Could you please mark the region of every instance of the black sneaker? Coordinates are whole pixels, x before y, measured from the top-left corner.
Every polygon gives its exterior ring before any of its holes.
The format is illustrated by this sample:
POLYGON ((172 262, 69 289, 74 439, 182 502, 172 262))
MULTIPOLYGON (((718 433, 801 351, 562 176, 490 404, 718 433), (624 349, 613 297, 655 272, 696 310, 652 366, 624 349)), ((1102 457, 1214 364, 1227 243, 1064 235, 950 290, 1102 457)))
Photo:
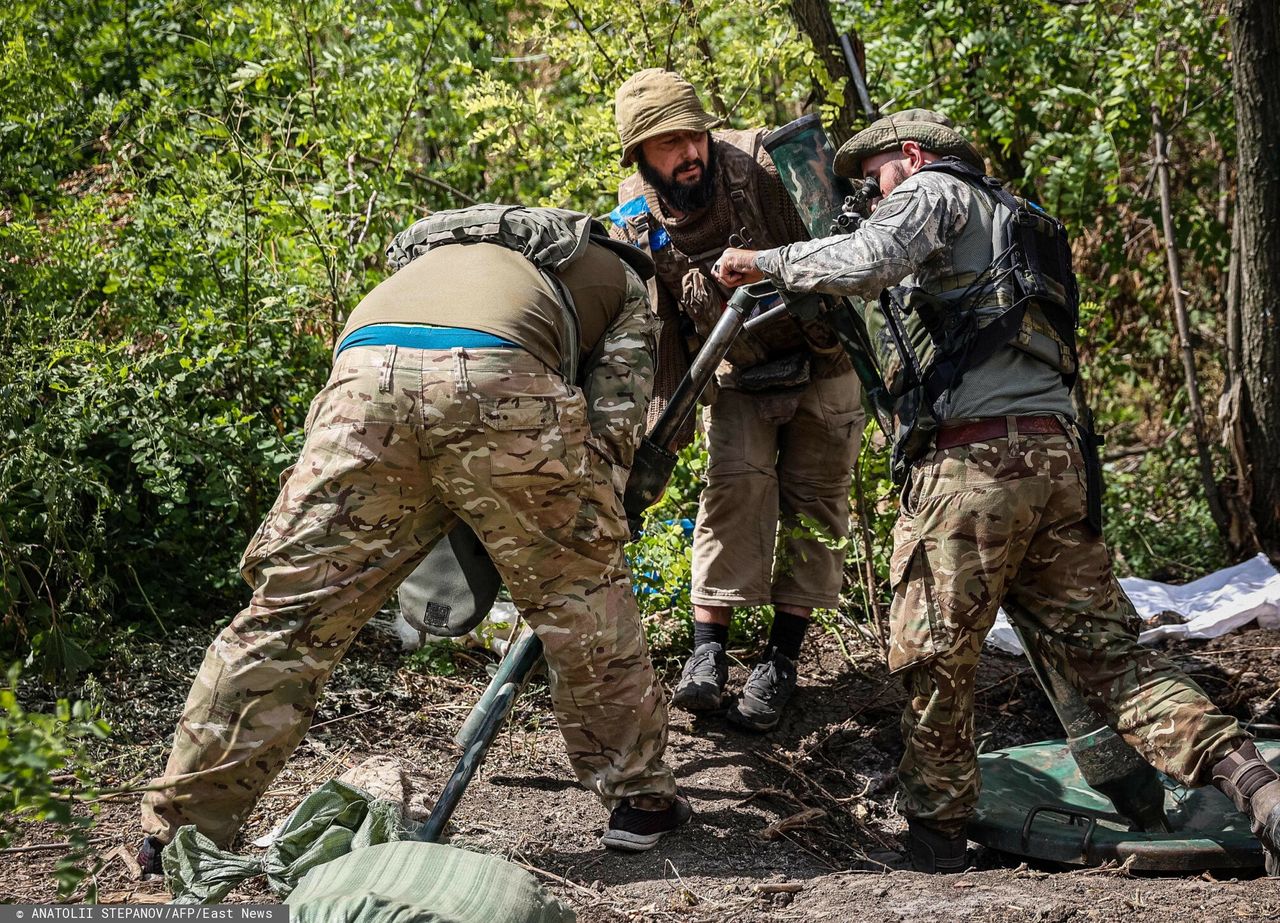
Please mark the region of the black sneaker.
POLYGON ((913 870, 933 874, 950 874, 963 872, 967 867, 967 838, 965 834, 946 834, 923 822, 908 820, 909 829, 908 838, 910 856, 913 870))
POLYGON ((666 809, 656 811, 644 810, 633 807, 629 800, 625 800, 611 812, 606 832, 601 837, 601 844, 610 848, 634 852, 646 851, 654 847, 662 836, 688 823, 693 813, 688 801, 682 795, 677 795, 666 809))
POLYGON ((671 702, 673 706, 692 712, 699 712, 715 710, 721 707, 724 689, 728 675, 727 656, 722 645, 714 642, 708 642, 697 647, 684 665, 681 678, 674 691, 671 702))
POLYGON ((163 876, 162 851, 166 844, 154 836, 145 836, 136 856, 136 861, 140 870, 140 878, 144 881, 163 876))
POLYGON ((741 697, 728 716, 731 722, 745 729, 756 731, 768 731, 778 724, 783 710, 795 691, 797 680, 795 665, 791 660, 771 647, 761 662, 755 666, 745 683, 741 697))

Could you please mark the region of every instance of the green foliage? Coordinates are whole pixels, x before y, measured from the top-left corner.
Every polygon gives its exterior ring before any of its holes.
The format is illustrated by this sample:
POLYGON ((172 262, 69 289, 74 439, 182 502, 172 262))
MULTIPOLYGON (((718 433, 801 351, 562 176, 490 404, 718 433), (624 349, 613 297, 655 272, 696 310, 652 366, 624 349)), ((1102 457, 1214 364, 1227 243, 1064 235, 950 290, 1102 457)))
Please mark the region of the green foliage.
MULTIPOLYGON (((297 451, 308 402, 325 377, 329 351, 348 312, 382 277, 382 245, 421 212, 482 198, 609 210, 621 172, 611 110, 615 87, 638 67, 672 66, 687 74, 732 126, 779 124, 839 100, 845 75, 827 73, 782 1, 522 0, 428 6, 406 0, 358 6, 347 1, 17 0, 0 11, 0 346, 8 359, 0 376, 0 538, 0 640, 29 655, 46 675, 85 666, 110 623, 160 631, 175 618, 226 615, 242 595, 236 556, 272 502, 279 473, 297 451)), ((1222 206, 1234 141, 1222 4, 1189 0, 1108 0, 1086 4, 885 0, 878 4, 836 5, 837 27, 855 26, 866 43, 870 93, 888 112, 920 104, 941 108, 971 129, 1002 175, 1061 215, 1073 232, 1082 281, 1095 306, 1084 320, 1089 386, 1114 444, 1159 444, 1181 427, 1178 372, 1149 170, 1151 109, 1160 110, 1173 141, 1176 219, 1207 394, 1214 391, 1223 337, 1217 309, 1228 249, 1222 206)), ((1142 501, 1174 515, 1201 502, 1192 467, 1161 453, 1145 462, 1166 494, 1140 495, 1121 478, 1112 535, 1133 570, 1214 560, 1217 538, 1178 526, 1147 554, 1151 534, 1118 522, 1142 501)), ((688 631, 660 613, 687 613, 688 547, 673 530, 653 530, 637 547, 637 572, 659 575, 642 603, 657 636, 688 631)), ((864 459, 874 569, 883 578, 893 502, 879 455, 864 459)), ((701 455, 689 452, 657 520, 693 517, 701 455)), ((870 600, 860 596, 846 607, 861 617, 870 600)))
POLYGON ((0 825, 0 847, 8 846, 19 824, 38 822, 51 823, 71 846, 59 857, 54 872, 60 897, 68 897, 85 877, 84 865, 89 854, 88 831, 93 818, 73 811, 74 797, 93 794, 84 745, 89 738, 105 738, 110 729, 83 703, 58 699, 53 715, 26 711, 17 699, 19 668, 15 664, 8 669, 7 685, 0 689, 0 813, 7 821, 0 825))

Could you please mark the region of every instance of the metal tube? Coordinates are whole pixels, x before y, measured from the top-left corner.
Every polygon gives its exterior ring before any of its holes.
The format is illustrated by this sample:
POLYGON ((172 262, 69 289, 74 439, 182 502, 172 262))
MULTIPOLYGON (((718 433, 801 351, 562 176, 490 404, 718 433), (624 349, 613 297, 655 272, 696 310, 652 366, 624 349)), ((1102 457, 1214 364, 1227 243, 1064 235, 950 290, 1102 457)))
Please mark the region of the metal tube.
POLYGON ((1032 645, 1023 629, 1014 622, 1014 628, 1034 675, 1046 694, 1067 735, 1067 744, 1085 782, 1092 788, 1110 799, 1118 812, 1140 830, 1153 832, 1170 830, 1164 810, 1165 790, 1155 769, 1124 741, 1063 677, 1046 662, 1032 645))
POLYGON ((517 682, 506 682, 496 691, 487 710, 475 730, 473 742, 464 752, 453 772, 443 788, 429 817, 414 838, 420 841, 433 843, 438 841, 471 780, 482 763, 493 740, 512 708, 521 688, 517 682))
POLYGON ((856 55, 849 34, 841 34, 839 41, 849 70, 857 91, 864 113, 869 121, 875 118, 876 114, 862 73, 857 61, 856 55))
POLYGON ((671 450, 676 438, 735 338, 743 327, 746 314, 762 297, 773 292, 773 287, 763 283, 737 288, 693 361, 690 368, 669 401, 661 417, 648 436, 649 440, 664 449, 671 450))
POLYGON ((455 743, 465 751, 476 742, 479 730, 494 707, 494 702, 502 688, 509 683, 514 683, 521 688, 538 663, 542 655, 542 642, 531 628, 525 627, 499 663, 493 677, 455 736, 455 743))

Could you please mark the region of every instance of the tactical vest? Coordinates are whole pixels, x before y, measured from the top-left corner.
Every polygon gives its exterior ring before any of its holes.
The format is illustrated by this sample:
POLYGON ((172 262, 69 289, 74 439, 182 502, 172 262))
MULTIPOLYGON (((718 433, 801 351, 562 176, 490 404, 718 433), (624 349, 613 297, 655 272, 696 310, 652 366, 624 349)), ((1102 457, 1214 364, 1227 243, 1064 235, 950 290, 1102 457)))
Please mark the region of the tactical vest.
MULTIPOLYGON (((711 269, 730 241, 722 240, 703 252, 685 253, 651 210, 647 197, 648 185, 638 172, 622 183, 619 190, 620 206, 609 216, 630 243, 648 252, 654 260, 657 278, 690 317, 695 331, 685 339, 691 356, 714 325, 728 296, 711 275, 711 269), (687 311, 686 283, 694 269, 701 273, 712 303, 687 311)), ((745 230, 748 241, 743 244, 754 249, 767 249, 791 242, 775 239, 761 207, 760 183, 765 170, 758 161, 767 129, 715 132, 717 169, 723 171, 731 202, 730 234, 740 234, 745 230)), ((739 334, 726 357, 738 368, 750 367, 779 354, 805 347, 804 335, 796 322, 787 316, 759 335, 746 331, 739 334)))
POLYGON ((1009 193, 999 181, 952 157, 923 166, 922 170, 946 173, 984 193, 976 199, 987 235, 962 233, 951 256, 954 267, 983 265, 981 272, 963 272, 910 287, 898 287, 882 292, 880 312, 868 312, 868 324, 887 389, 896 402, 895 412, 898 422, 893 463, 895 478, 904 478, 910 463, 931 447, 938 424, 938 403, 945 393, 959 385, 965 373, 1009 345, 1056 369, 1069 389, 1075 382, 1078 366, 1075 332, 1078 320, 1078 294, 1065 227, 1033 203, 1009 193))
POLYGON ((653 271, 646 258, 609 238, 603 226, 588 215, 563 209, 482 204, 465 208, 435 212, 396 235, 385 251, 389 263, 396 272, 430 249, 453 244, 481 242, 495 244, 520 253, 539 270, 556 296, 563 311, 561 372, 568 381, 576 382, 581 338, 579 321, 571 293, 556 274, 578 259, 592 241, 606 246, 639 273, 642 279, 648 279, 653 271))

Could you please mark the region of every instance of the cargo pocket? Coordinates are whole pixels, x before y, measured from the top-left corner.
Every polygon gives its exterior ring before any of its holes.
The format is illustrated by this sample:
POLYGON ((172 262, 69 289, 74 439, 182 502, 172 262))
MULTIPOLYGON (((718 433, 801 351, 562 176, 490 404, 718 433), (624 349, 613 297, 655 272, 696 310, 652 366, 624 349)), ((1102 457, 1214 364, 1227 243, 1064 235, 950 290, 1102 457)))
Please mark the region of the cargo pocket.
POLYGON ((250 540, 243 553, 239 563, 239 571, 242 577, 251 588, 256 588, 258 582, 257 577, 257 567, 265 558, 264 550, 270 533, 269 525, 274 515, 273 509, 265 518, 250 540))
POLYGON ((910 520, 900 520, 895 527, 894 548, 890 562, 890 583, 893 593, 890 615, 890 643, 888 661, 890 672, 897 672, 936 656, 937 650, 934 634, 939 615, 923 544, 915 535, 910 520))
POLYGON ((479 415, 487 436, 491 477, 495 486, 510 489, 544 489, 567 484, 576 484, 582 477, 582 428, 575 420, 567 399, 537 396, 479 399, 479 415))

